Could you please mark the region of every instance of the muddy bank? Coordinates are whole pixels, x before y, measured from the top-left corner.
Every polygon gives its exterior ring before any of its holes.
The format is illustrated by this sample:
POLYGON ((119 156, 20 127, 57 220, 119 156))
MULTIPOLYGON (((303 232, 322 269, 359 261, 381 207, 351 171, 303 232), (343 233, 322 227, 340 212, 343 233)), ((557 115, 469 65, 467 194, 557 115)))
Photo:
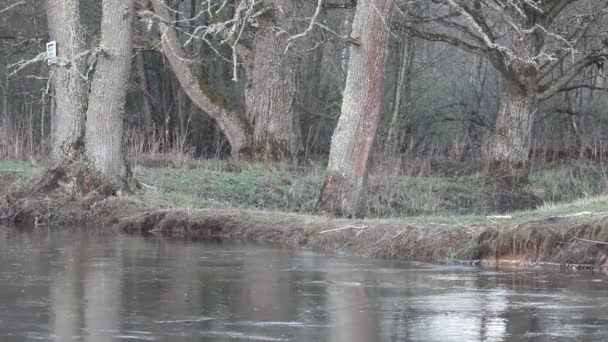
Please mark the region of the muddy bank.
MULTIPOLYGON (((500 222, 489 220, 474 224, 459 220, 442 223, 420 218, 353 220, 333 219, 321 216, 290 214, 268 211, 228 209, 170 210, 149 204, 141 195, 109 197, 92 194, 80 197, 65 191, 36 192, 35 196, 14 197, 10 186, 0 187, 0 222, 36 226, 57 227, 74 226, 133 234, 152 234, 204 239, 235 239, 275 243, 292 247, 316 248, 331 251, 342 251, 363 256, 382 258, 442 262, 451 261, 472 264, 511 266, 547 265, 572 268, 607 267, 608 260, 608 212, 599 212, 569 217, 551 217, 533 221, 509 220, 500 222)), ((0 184, 11 185, 19 177, 17 173, 1 173, 0 184)))
POLYGON ((330 219, 321 217, 262 212, 258 211, 218 210, 169 210, 148 212, 120 219, 114 228, 119 231, 140 234, 153 234, 211 239, 237 239, 268 242, 294 247, 316 248, 333 251, 341 251, 368 257, 441 262, 450 261, 491 266, 529 266, 542 265, 569 268, 605 268, 608 264, 608 245, 596 241, 608 241, 608 213, 597 213, 584 218, 556 218, 513 224, 494 224, 474 225, 452 224, 410 224, 396 220, 365 220, 359 221, 330 219))
POLYGON ((330 251, 340 251, 368 257, 439 262, 454 262, 490 266, 532 266, 541 265, 565 268, 608 268, 608 212, 589 213, 583 216, 546 218, 541 220, 522 222, 487 222, 480 224, 446 223, 415 223, 408 219, 382 220, 349 220, 307 215, 291 214, 263 211, 230 209, 226 210, 206 209, 194 210, 152 209, 136 196, 101 198, 93 196, 77 199, 46 194, 14 203, 10 210, 3 210, 0 220, 28 226, 64 227, 75 226, 133 234, 151 234, 198 239, 233 239, 274 243, 291 247, 315 248, 330 251))

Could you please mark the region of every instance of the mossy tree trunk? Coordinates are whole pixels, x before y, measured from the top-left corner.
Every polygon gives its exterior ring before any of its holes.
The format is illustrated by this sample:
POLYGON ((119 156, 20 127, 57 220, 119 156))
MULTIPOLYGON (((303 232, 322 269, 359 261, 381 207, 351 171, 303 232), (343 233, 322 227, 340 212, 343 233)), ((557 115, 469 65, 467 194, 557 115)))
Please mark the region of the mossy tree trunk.
POLYGON ((231 153, 234 160, 247 159, 280 161, 296 159, 302 150, 300 127, 296 104, 298 57, 287 49, 290 33, 296 26, 295 18, 301 9, 311 9, 314 3, 299 4, 293 0, 274 0, 267 2, 269 10, 258 18, 258 26, 252 29, 253 45, 237 44, 237 50, 240 60, 244 64, 247 82, 245 92, 245 116, 229 103, 221 93, 212 90, 210 86, 200 80, 192 68, 175 30, 170 24, 172 20, 168 9, 162 0, 152 0, 154 12, 164 20, 160 22, 163 50, 184 91, 197 106, 214 120, 231 145, 231 153))
POLYGON ((386 23, 390 21, 394 0, 371 0, 358 2, 356 9, 351 37, 358 43, 351 45, 349 65, 340 118, 332 139, 328 168, 319 200, 319 208, 339 216, 361 217, 365 214, 367 193, 368 163, 379 120, 385 73, 389 33, 386 23))
MULTIPOLYGON (((502 84, 499 111, 493 133, 489 136, 488 147, 489 167, 490 175, 516 183, 525 182, 527 175, 527 169, 529 156, 534 115, 538 107, 538 87, 540 72, 537 65, 529 62, 541 53, 544 42, 544 33, 540 31, 536 34, 520 35, 514 28, 508 28, 504 38, 509 44, 517 59, 507 64, 501 59, 492 58, 493 65, 498 66, 502 74, 502 84)), ((519 27, 532 29, 537 23, 537 18, 524 16, 508 11, 506 12, 513 17, 519 27)))
POLYGON ((195 105, 214 119, 231 146, 231 152, 233 160, 238 160, 249 152, 252 140, 252 130, 247 121, 233 108, 227 103, 222 95, 214 93, 207 84, 200 81, 191 66, 185 52, 174 28, 169 25, 172 21, 168 8, 162 0, 151 0, 155 14, 164 20, 159 22, 162 37, 161 42, 163 51, 184 91, 195 105))
POLYGON ((298 113, 295 102, 297 90, 296 80, 299 61, 294 52, 288 49, 288 33, 278 31, 277 24, 286 29, 296 27, 291 21, 298 15, 292 0, 274 0, 268 14, 259 19, 259 26, 255 29, 253 50, 246 56, 240 56, 245 60, 247 76, 247 83, 245 91, 246 101, 246 117, 253 129, 253 154, 255 159, 274 160, 282 161, 296 159, 302 149, 298 113))
POLYGON ((494 131, 489 140, 489 170, 491 175, 517 182, 524 181, 527 175, 527 167, 531 144, 531 134, 534 117, 538 104, 536 92, 521 88, 520 86, 504 82, 501 92, 500 107, 494 131))

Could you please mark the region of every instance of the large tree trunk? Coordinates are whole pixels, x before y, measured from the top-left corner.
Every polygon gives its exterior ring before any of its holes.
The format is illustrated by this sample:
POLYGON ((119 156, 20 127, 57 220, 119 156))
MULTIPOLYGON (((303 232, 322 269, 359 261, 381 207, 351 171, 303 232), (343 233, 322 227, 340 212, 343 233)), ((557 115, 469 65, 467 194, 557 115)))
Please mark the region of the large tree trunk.
POLYGON ((495 128, 489 143, 490 173, 495 176, 512 178, 514 181, 526 176, 526 171, 530 148, 532 126, 538 103, 535 91, 526 91, 515 85, 504 82, 502 89, 500 108, 495 128))
POLYGON ((40 210, 46 206, 50 212, 52 204, 61 202, 61 198, 70 201, 81 196, 91 199, 117 194, 118 190, 127 188, 127 170, 123 147, 123 126, 124 108, 131 64, 133 0, 103 0, 101 44, 99 48, 86 49, 79 5, 80 0, 47 0, 47 14, 51 38, 57 41, 57 60, 53 63, 51 76, 55 92, 55 105, 57 112, 53 123, 55 132, 51 163, 41 177, 24 190, 13 193, 7 197, 6 208, 11 219, 20 222, 51 218, 51 213, 40 210), (90 90, 88 84, 88 72, 95 67, 90 90), (50 204, 47 199, 51 192, 54 198, 50 204), (88 65, 93 58, 98 58, 97 63, 88 65))
POLYGON ((219 94, 215 94, 206 83, 199 80, 193 71, 175 31, 169 24, 172 20, 167 7, 162 0, 152 0, 152 5, 156 14, 164 20, 159 23, 161 31, 163 51, 171 66, 184 91, 189 97, 193 103, 215 120, 223 134, 225 135, 231 147, 231 152, 233 159, 238 160, 242 155, 247 153, 247 148, 251 139, 251 131, 249 126, 245 120, 226 102, 224 97, 219 94))
POLYGON ((31 193, 53 190, 61 184, 71 192, 86 193, 97 190, 106 194, 113 193, 125 184, 126 168, 123 146, 123 113, 131 63, 133 0, 103 0, 101 47, 88 49, 85 42, 85 29, 82 22, 80 0, 47 0, 47 14, 51 39, 57 41, 57 60, 52 64, 51 73, 55 94, 56 113, 53 124, 52 162, 40 181, 27 191, 31 193), (97 58, 90 90, 87 78, 90 68, 89 63, 92 56, 97 58))
POLYGON ((80 19, 80 0, 47 0, 47 16, 51 39, 57 41, 58 54, 59 58, 51 67, 51 77, 55 94, 54 98, 57 114, 53 121, 52 153, 52 164, 57 165, 74 158, 78 154, 83 152, 81 148, 84 144, 85 113, 87 106, 87 81, 85 76, 87 68, 86 57, 82 54, 86 49, 84 31, 80 19))
MULTIPOLYGON (((289 36, 285 33, 279 33, 276 29, 275 18, 262 18, 255 34, 255 46, 253 54, 247 64, 246 111, 247 119, 253 128, 253 156, 258 159, 271 160, 287 160, 296 158, 301 149, 301 135, 295 101, 297 89, 296 79, 298 60, 292 51, 287 50, 289 36)), ((289 21, 291 17, 296 15, 292 0, 274 0, 274 6, 282 9, 283 26, 294 26, 289 21)))
POLYGON ((126 183, 127 169, 123 143, 124 109, 131 68, 132 42, 133 0, 104 0, 102 6, 103 15, 101 27, 101 33, 100 52, 91 88, 86 120, 86 145, 88 156, 93 164, 95 169, 113 185, 119 187, 126 183))
MULTIPOLYGON (((531 134, 534 117, 538 104, 538 79, 539 69, 529 62, 539 55, 544 44, 544 32, 538 30, 533 34, 522 35, 515 29, 509 27, 503 38, 508 44, 517 58, 509 62, 508 66, 502 66, 502 83, 500 107, 494 130, 488 142, 489 150, 489 168, 490 174, 518 183, 526 180, 531 138, 531 134)), ((515 19, 518 27, 534 30, 538 18, 532 15, 522 16, 518 13, 508 13, 515 19)), ((497 65, 497 59, 490 59, 490 61, 497 65)), ((509 11, 516 11, 512 7, 509 11)))
POLYGON ((390 16, 394 0, 358 1, 351 37, 359 42, 351 47, 349 66, 341 113, 332 141, 328 168, 319 200, 320 209, 339 215, 359 217, 364 215, 367 192, 368 164, 371 149, 379 121, 389 34, 389 29, 385 24, 390 21, 390 16))

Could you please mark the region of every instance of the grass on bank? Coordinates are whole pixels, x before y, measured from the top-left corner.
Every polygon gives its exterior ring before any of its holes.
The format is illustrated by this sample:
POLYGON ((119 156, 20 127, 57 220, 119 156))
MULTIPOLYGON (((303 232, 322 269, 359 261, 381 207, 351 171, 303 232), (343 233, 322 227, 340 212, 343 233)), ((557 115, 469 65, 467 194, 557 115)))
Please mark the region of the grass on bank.
MULTIPOLYGON (((214 209, 234 208, 312 214, 323 179, 323 169, 319 167, 295 168, 267 168, 260 164, 248 164, 236 165, 223 161, 207 161, 192 169, 152 168, 137 167, 136 172, 137 178, 144 186, 144 191, 138 195, 146 206, 171 208, 214 209)), ((405 223, 485 224, 499 222, 501 218, 488 217, 494 208, 488 205, 495 190, 494 185, 480 176, 452 177, 412 177, 374 174, 370 178, 370 193, 368 203, 370 217, 379 218, 383 221, 399 221, 405 223)), ((516 211, 509 214, 512 221, 523 221, 558 216, 565 216, 586 212, 608 211, 607 178, 600 172, 580 172, 571 167, 563 167, 536 172, 531 175, 528 190, 536 194, 545 203, 535 210, 516 211)), ((10 185, 1 190, 0 194, 5 194, 18 188, 40 173, 40 169, 26 162, 16 161, 0 161, 0 178, 10 177, 10 185)))
POLYGON ((26 184, 30 180, 39 175, 40 169, 26 162, 10 160, 0 161, 0 196, 3 196, 20 188, 26 184))

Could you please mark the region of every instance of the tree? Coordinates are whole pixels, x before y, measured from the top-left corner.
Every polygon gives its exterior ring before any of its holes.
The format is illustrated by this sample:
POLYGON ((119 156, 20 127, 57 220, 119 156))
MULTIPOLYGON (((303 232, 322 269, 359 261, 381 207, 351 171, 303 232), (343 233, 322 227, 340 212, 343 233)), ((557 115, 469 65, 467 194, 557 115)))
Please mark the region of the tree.
POLYGON ((598 37, 590 34, 603 16, 608 1, 563 0, 545 1, 521 0, 507 1, 448 0, 430 3, 429 15, 418 15, 404 7, 405 25, 410 32, 428 40, 447 43, 461 49, 487 58, 501 76, 502 82, 499 111, 494 131, 487 141, 488 155, 491 173, 517 179, 524 177, 529 155, 532 127, 539 103, 562 91, 568 90, 568 86, 582 71, 607 57, 605 47, 598 37), (565 64, 564 72, 558 72, 557 67, 565 64))
POLYGON ((388 51, 389 26, 394 0, 371 0, 369 1, 359 1, 356 7, 351 36, 353 40, 350 50, 350 59, 340 118, 332 138, 330 156, 324 183, 322 187, 319 202, 320 209, 337 215, 358 217, 364 215, 367 191, 368 163, 379 120, 384 81, 384 72, 388 51))
POLYGON ((219 25, 210 24, 195 28, 193 38, 207 41, 207 35, 218 34, 233 51, 234 77, 239 73, 235 70, 239 62, 243 64, 246 77, 245 94, 246 109, 244 116, 228 102, 225 96, 215 91, 198 77, 173 25, 170 10, 163 0, 151 0, 155 14, 160 18, 163 51, 170 63, 184 91, 197 106, 215 120, 231 145, 233 159, 237 160, 242 159, 287 160, 297 158, 302 148, 298 114, 295 104, 298 59, 294 52, 289 49, 289 40, 291 33, 297 26, 297 13, 312 6, 292 0, 275 0, 262 2, 253 0, 239 2, 231 19, 219 25), (253 19, 256 23, 254 28, 248 26, 253 19))
POLYGON ((51 77, 55 93, 56 119, 53 123, 55 133, 52 144, 52 160, 46 176, 48 181, 56 185, 60 179, 82 193, 97 190, 107 193, 114 193, 118 190, 125 188, 128 173, 124 154, 123 131, 124 107, 131 65, 133 6, 133 0, 104 0, 102 4, 101 39, 98 47, 88 49, 81 14, 81 0, 47 0, 47 14, 51 38, 57 42, 58 58, 51 66, 51 77), (92 71, 92 78, 89 86, 89 75, 92 71))

